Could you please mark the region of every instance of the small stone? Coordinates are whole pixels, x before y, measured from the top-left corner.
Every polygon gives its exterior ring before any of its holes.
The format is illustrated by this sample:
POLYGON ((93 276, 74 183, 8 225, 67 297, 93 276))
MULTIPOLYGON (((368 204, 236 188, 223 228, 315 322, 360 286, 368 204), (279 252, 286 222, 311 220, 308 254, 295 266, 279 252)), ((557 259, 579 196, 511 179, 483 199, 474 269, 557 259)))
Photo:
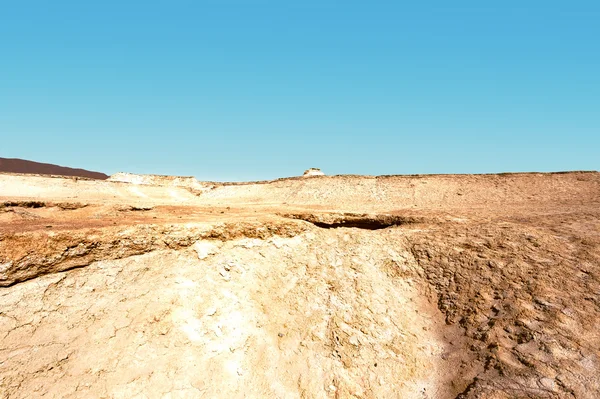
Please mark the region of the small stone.
POLYGON ((334 392, 338 389, 333 385, 330 385, 329 388, 330 391, 334 392))
POLYGON ((284 334, 280 332, 279 334, 278 332, 278 337, 280 337, 280 338, 284 336, 284 334))
POLYGON ((554 379, 553 379, 545 377, 539 380, 541 386, 548 390, 553 391, 555 390, 555 383, 554 379))
POLYGON ((6 272, 8 270, 12 267, 13 263, 11 260, 10 262, 4 263, 0 263, 0 273, 6 272))
POLYGON ((197 255, 200 260, 206 259, 209 256, 216 253, 220 248, 212 242, 204 241, 198 241, 193 245, 193 249, 196 251, 197 255))

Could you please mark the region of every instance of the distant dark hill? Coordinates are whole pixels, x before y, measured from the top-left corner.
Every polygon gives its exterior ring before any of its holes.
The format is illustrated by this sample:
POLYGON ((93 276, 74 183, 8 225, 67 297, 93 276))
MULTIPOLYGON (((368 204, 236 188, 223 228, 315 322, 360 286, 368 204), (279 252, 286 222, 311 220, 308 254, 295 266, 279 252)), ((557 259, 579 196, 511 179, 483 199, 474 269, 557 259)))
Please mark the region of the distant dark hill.
POLYGON ((108 178, 108 175, 98 172, 88 171, 88 170, 65 167, 52 164, 41 163, 19 159, 9 159, 0 157, 0 172, 19 173, 54 175, 58 175, 82 177, 103 180, 108 178))

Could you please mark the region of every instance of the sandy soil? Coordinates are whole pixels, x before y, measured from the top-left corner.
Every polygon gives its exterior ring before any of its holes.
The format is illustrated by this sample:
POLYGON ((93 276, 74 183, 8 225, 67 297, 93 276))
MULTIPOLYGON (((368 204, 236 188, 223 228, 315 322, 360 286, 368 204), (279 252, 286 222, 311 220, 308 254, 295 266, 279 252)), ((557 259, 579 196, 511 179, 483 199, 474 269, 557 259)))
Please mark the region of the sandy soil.
POLYGON ((525 174, 445 176, 323 176, 241 184, 201 183, 167 179, 132 179, 138 183, 0 174, 0 398, 194 398, 198 397, 349 398, 596 398, 600 396, 600 176, 594 171, 558 174, 525 174))

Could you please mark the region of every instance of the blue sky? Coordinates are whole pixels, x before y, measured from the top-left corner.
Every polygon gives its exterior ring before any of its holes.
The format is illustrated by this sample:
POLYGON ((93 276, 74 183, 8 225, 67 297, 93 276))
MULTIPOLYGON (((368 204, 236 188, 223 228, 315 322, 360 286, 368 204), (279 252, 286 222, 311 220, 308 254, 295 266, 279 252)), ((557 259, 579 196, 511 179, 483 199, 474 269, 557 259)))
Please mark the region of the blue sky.
POLYGON ((192 175, 205 180, 255 180, 297 175, 310 167, 319 167, 329 174, 478 173, 518 171, 600 170, 600 1, 411 1, 216 1, 29 1, 0 1, 0 157, 16 157, 102 171, 192 175))

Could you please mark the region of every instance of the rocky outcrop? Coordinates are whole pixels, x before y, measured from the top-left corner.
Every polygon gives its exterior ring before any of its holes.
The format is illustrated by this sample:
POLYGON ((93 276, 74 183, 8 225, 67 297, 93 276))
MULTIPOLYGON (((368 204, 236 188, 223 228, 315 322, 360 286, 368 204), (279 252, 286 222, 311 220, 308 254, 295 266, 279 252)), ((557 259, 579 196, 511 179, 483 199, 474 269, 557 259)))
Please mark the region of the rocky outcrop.
POLYGON ((304 172, 303 177, 322 176, 326 175, 318 168, 309 168, 304 172))
POLYGON ((122 182, 140 185, 150 185, 172 187, 182 187, 198 193, 209 190, 214 186, 213 184, 200 182, 195 177, 172 176, 154 175, 144 175, 120 172, 110 176, 107 181, 118 182, 122 182))
POLYGON ((304 230, 305 226, 290 222, 265 224, 259 223, 176 224, 170 225, 143 225, 62 231, 38 231, 0 236, 0 287, 7 286, 41 276, 88 265, 94 261, 119 259, 161 249, 179 249, 188 247, 202 239, 228 240, 239 237, 255 238, 266 238, 276 234, 285 237, 293 236, 304 230))

